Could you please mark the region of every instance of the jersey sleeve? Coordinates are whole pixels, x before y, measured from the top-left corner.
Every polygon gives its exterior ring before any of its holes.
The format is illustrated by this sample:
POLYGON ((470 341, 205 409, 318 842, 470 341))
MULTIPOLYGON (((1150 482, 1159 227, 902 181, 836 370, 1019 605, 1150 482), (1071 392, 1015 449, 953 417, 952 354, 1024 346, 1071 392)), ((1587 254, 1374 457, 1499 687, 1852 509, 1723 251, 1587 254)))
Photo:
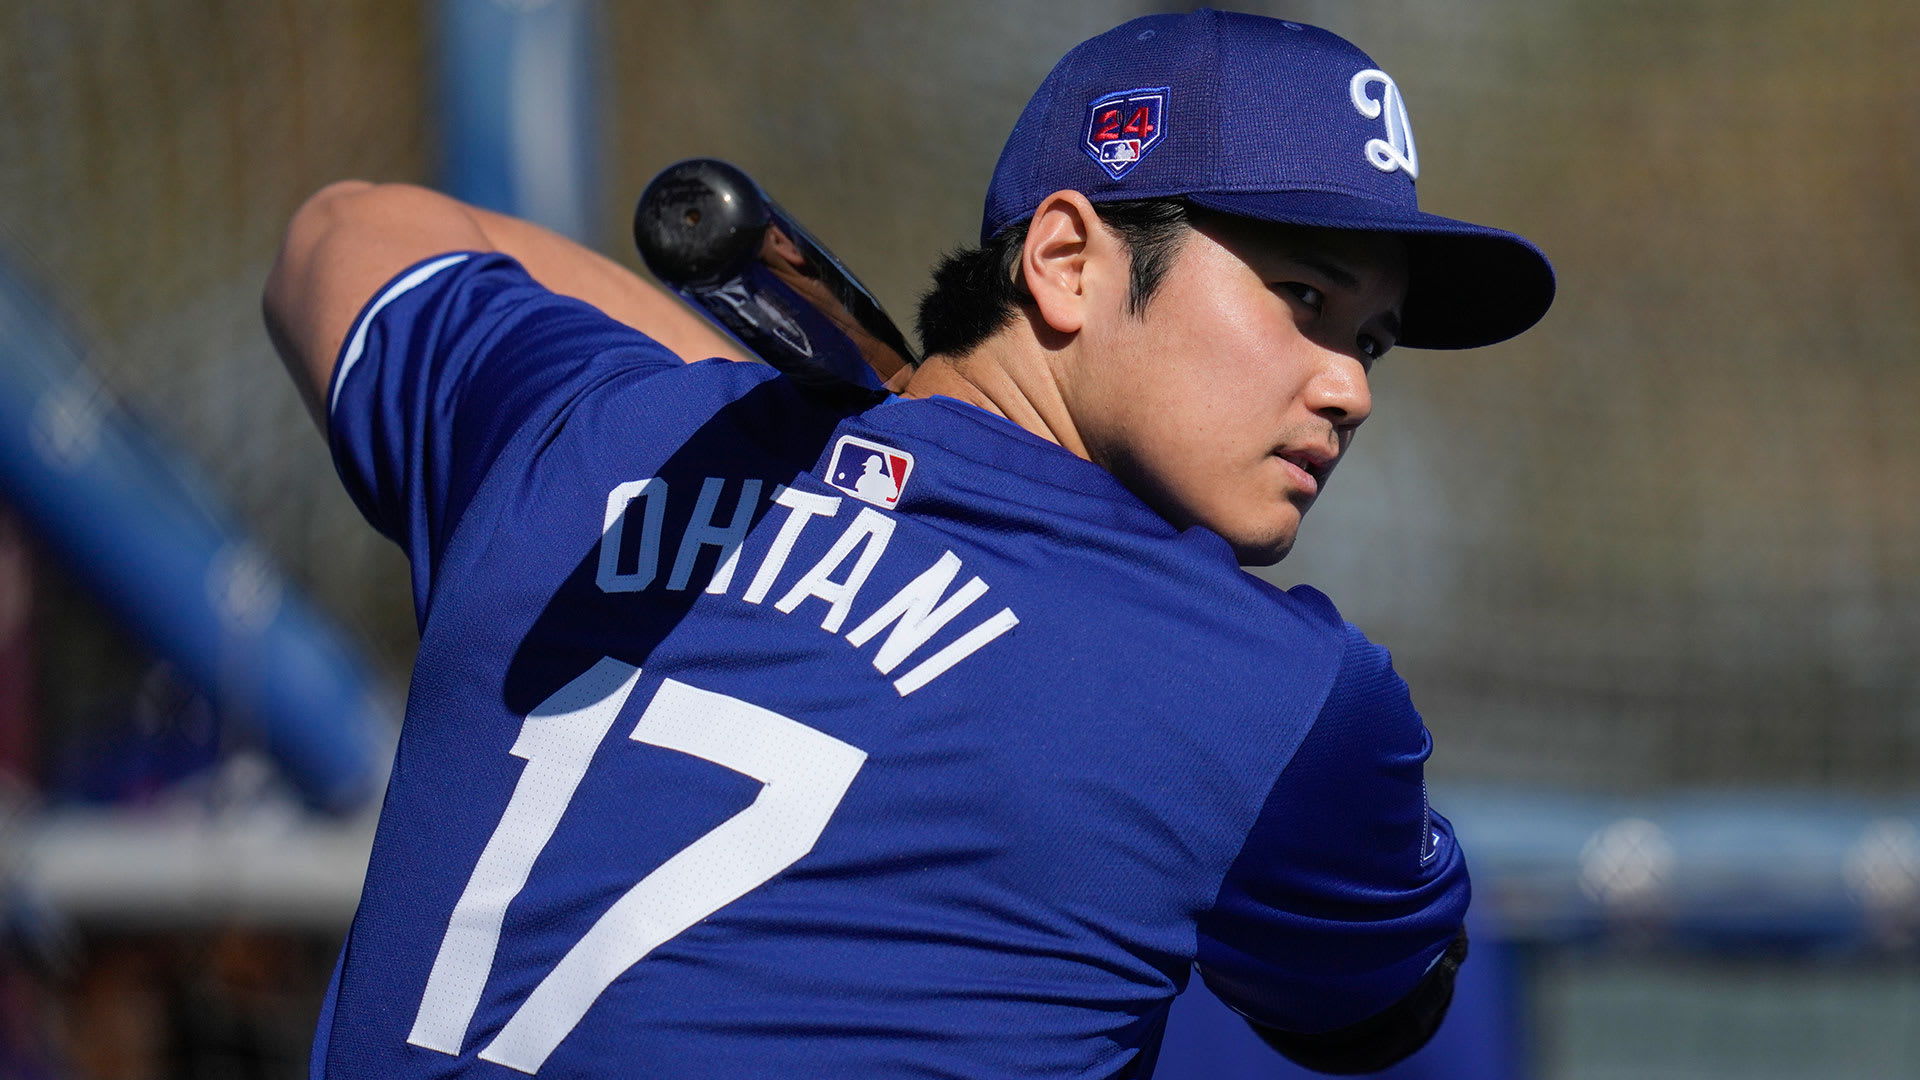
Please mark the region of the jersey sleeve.
POLYGON ((397 275, 370 300, 355 321, 337 360, 328 399, 328 439, 343 484, 367 520, 404 549, 412 562, 416 612, 424 612, 435 566, 449 534, 481 481, 515 438, 535 438, 563 415, 569 403, 611 376, 680 368, 681 360, 665 347, 582 302, 552 293, 535 282, 514 259, 497 253, 455 252, 423 261, 397 275))
POLYGON ((1448 822, 1428 807, 1423 772, 1431 740, 1386 652, 1347 624, 1343 665, 1312 729, 1281 773, 1242 850, 1225 877, 1214 905, 1200 921, 1196 967, 1218 997, 1258 1024, 1286 1031, 1316 1033, 1341 1029, 1387 1009, 1414 988, 1459 933, 1470 897, 1466 867, 1448 822))

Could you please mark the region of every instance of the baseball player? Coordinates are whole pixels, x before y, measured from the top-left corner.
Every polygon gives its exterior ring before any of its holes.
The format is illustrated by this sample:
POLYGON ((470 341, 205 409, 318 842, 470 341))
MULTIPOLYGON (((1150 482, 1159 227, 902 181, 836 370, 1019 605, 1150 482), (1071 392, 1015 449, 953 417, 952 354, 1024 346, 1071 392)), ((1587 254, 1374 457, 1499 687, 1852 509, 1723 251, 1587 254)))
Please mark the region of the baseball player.
POLYGON ((1464 948, 1467 871, 1450 829, 1424 797, 1428 736, 1388 658, 1310 587, 1281 591, 1240 568, 1279 559, 1369 410, 1368 367, 1394 345, 1449 349, 1503 340, 1539 319, 1554 291, 1547 261, 1522 238, 1418 211, 1416 146, 1396 83, 1349 42, 1301 24, 1203 10, 1136 20, 1078 46, 1049 75, 1016 124, 988 188, 981 247, 943 263, 921 313, 928 358, 898 395, 843 394, 798 385, 763 365, 723 363, 729 343, 622 268, 537 228, 407 186, 334 185, 297 212, 266 291, 269 329, 322 423, 343 480, 365 516, 409 553, 422 647, 363 896, 315 1039, 315 1076, 1143 1076, 1151 1072, 1168 1006, 1194 969, 1285 1055, 1330 1072, 1374 1070, 1418 1048, 1440 1022, 1464 948))

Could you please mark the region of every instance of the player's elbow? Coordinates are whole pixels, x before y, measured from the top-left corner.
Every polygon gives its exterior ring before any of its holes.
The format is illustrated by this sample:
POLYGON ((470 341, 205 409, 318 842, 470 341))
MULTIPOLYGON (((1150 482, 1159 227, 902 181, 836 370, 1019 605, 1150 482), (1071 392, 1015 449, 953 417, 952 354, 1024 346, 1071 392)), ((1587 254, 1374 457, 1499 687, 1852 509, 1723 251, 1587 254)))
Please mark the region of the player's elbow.
POLYGON ((1415 987, 1395 1004, 1372 1016, 1338 1030, 1313 1034, 1293 1033, 1250 1022, 1255 1032, 1283 1056, 1312 1071, 1336 1075, 1370 1074, 1392 1066, 1427 1045, 1450 1009, 1457 972, 1469 953, 1467 933, 1463 926, 1415 987))
POLYGON ((327 185, 306 199, 290 219, 262 294, 263 317, 270 337, 318 421, 323 418, 319 403, 330 379, 334 356, 359 306, 381 283, 423 253, 474 247, 475 230, 458 202, 422 188, 401 184, 377 184, 359 180, 343 180, 327 185))
POLYGON ((295 214, 296 220, 303 215, 323 213, 343 202, 388 186, 361 179, 347 178, 328 183, 312 194, 295 214))
POLYGON ((309 196, 293 213, 284 234, 278 263, 298 266, 332 241, 358 232, 402 230, 415 220, 449 216, 458 205, 447 197, 418 186, 400 183, 377 183, 356 179, 347 179, 330 182, 309 196))
POLYGON ((329 183, 308 197, 292 215, 282 245, 282 258, 311 246, 336 230, 353 222, 356 217, 366 214, 366 205, 380 196, 388 186, 357 179, 346 179, 329 183))
POLYGON ((306 199, 290 218, 264 290, 263 304, 269 329, 290 323, 299 300, 309 292, 310 281, 320 253, 331 238, 350 225, 359 206, 380 186, 366 181, 349 179, 328 184, 306 199))

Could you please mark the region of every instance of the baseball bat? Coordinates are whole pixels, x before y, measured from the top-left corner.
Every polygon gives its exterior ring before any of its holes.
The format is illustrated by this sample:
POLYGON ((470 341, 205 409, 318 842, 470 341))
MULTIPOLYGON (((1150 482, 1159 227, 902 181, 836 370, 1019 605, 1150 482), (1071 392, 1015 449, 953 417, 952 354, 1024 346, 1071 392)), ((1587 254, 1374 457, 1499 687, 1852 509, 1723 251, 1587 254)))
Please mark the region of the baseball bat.
POLYGON ((650 272, 736 340, 781 371, 804 381, 849 383, 877 391, 919 362, 911 346, 871 293, 830 250, 768 196, 750 176, 733 165, 714 159, 692 159, 667 167, 648 184, 636 206, 633 228, 636 245, 650 272))

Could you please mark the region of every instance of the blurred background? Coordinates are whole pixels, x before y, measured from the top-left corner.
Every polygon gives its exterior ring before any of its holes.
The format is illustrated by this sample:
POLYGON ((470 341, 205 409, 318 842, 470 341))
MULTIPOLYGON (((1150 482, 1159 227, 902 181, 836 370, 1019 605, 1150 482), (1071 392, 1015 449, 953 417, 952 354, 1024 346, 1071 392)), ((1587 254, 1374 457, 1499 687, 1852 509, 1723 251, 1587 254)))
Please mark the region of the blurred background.
MULTIPOLYGON (((1542 325, 1515 342, 1459 355, 1397 351, 1375 370, 1376 414, 1273 581, 1314 583, 1393 654, 1437 740, 1429 780, 1473 856, 1485 971, 1474 1058, 1428 1061, 1419 1075, 1585 1078, 1920 1077, 1920 122, 1920 8, 1904 0, 1597 3, 1574 0, 1244 4, 1350 36, 1399 81, 1419 140, 1422 208, 1521 231, 1555 259, 1561 295, 1542 325)), ((981 198, 1004 134, 1054 59, 1085 36, 1172 4, 482 0, 0 0, 0 405, 23 433, 0 454, 0 1077, 300 1076, 321 993, 358 892, 373 799, 416 642, 405 560, 355 513, 261 328, 257 300, 286 218, 320 184, 344 177, 425 182, 547 222, 637 268, 628 230, 634 197, 658 168, 686 156, 722 156, 748 169, 907 322, 938 254, 977 237, 981 198), (339 699, 328 741, 300 742, 300 702, 339 699), (98 486, 60 463, 99 442, 109 468, 98 486)), ((1161 1074, 1283 1075, 1262 1060, 1226 1066, 1227 1030, 1195 1011, 1170 1038, 1161 1074)))

